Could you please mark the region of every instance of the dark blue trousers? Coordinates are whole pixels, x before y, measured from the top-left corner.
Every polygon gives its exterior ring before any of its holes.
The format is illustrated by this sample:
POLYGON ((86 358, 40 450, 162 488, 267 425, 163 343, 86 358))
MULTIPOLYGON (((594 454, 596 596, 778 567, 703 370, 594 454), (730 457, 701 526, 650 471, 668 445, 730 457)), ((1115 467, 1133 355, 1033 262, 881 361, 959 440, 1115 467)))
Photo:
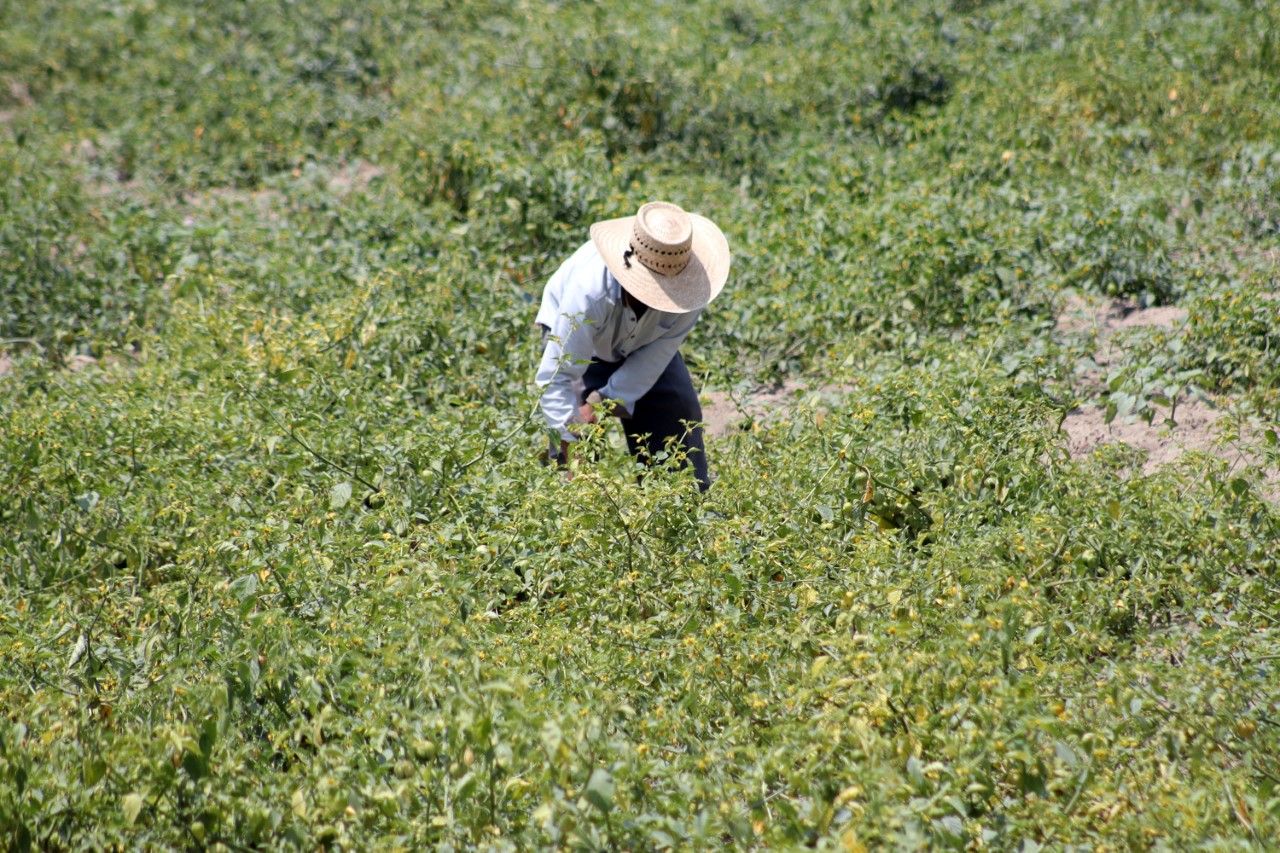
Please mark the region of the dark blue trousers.
MULTIPOLYGON (((702 426, 702 412, 698 396, 681 355, 677 352, 653 386, 636 404, 630 418, 622 418, 629 450, 639 461, 650 462, 673 438, 685 451, 701 490, 706 491, 710 485, 702 426)), ((611 376, 625 362, 606 362, 593 359, 583 377, 586 394, 603 387, 611 376)))

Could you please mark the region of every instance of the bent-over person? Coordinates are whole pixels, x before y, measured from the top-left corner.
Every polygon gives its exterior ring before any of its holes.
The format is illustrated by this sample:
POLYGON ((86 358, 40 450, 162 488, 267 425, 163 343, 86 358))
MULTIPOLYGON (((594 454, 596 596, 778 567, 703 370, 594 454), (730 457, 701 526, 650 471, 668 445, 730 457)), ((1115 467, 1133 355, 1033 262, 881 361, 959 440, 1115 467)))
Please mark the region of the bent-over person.
POLYGON ((608 400, 624 425, 629 451, 647 464, 673 440, 682 446, 702 491, 710 487, 698 396, 679 349, 707 304, 721 291, 728 277, 730 254, 726 238, 714 222, 665 201, 644 204, 636 215, 594 223, 588 241, 560 266, 547 283, 536 321, 544 330, 545 347, 536 375, 545 422, 558 436, 558 459, 565 461, 579 425, 596 422, 594 405, 608 400))

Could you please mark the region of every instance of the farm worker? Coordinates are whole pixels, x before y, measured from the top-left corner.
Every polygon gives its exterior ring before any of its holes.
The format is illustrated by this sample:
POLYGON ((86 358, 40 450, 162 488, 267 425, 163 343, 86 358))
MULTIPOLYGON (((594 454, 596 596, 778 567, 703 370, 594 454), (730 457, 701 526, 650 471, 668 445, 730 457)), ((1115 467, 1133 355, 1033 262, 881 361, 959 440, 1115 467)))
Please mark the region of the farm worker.
POLYGON ((595 405, 608 401, 624 425, 628 448, 638 459, 649 462, 673 440, 682 446, 702 491, 710 487, 698 396, 679 349, 707 304, 721 291, 729 275, 730 253, 726 237, 712 221, 665 201, 643 204, 637 215, 598 222, 590 227, 590 239, 559 267, 547 283, 536 321, 544 330, 545 347, 536 375, 545 422, 559 437, 559 453, 552 438, 552 453, 564 463, 578 426, 596 422, 595 405))

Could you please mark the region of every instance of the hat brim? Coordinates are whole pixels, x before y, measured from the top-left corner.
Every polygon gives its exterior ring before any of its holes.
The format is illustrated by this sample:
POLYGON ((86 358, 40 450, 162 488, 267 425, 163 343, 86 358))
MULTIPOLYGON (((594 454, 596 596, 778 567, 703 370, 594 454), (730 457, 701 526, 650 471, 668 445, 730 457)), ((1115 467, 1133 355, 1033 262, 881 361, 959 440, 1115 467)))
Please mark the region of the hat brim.
POLYGON ((635 215, 598 222, 590 227, 590 236, 609 270, 629 293, 649 307, 669 313, 687 313, 704 307, 721 292, 727 280, 730 266, 730 253, 727 240, 718 227, 708 219, 696 214, 688 214, 692 225, 692 248, 690 262, 680 273, 669 276, 658 274, 646 267, 632 254, 628 264, 623 257, 631 242, 635 215))

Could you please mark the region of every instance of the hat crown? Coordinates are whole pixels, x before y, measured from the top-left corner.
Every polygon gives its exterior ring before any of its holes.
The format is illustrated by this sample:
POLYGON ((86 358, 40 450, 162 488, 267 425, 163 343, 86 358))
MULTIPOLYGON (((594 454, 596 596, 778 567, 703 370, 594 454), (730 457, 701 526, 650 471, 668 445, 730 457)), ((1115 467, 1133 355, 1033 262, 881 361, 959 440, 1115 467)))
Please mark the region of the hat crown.
POLYGON ((686 212, 677 205, 665 202, 651 202, 642 206, 635 217, 630 248, 636 258, 648 269, 660 275, 667 276, 678 275, 688 264, 692 254, 693 232, 692 220, 686 212))
POLYGON ((635 215, 596 222, 590 228, 591 240, 605 266, 627 292, 651 308, 670 313, 686 313, 703 308, 721 291, 728 277, 730 262, 729 246, 721 230, 706 217, 685 211, 670 202, 648 202, 635 215))

